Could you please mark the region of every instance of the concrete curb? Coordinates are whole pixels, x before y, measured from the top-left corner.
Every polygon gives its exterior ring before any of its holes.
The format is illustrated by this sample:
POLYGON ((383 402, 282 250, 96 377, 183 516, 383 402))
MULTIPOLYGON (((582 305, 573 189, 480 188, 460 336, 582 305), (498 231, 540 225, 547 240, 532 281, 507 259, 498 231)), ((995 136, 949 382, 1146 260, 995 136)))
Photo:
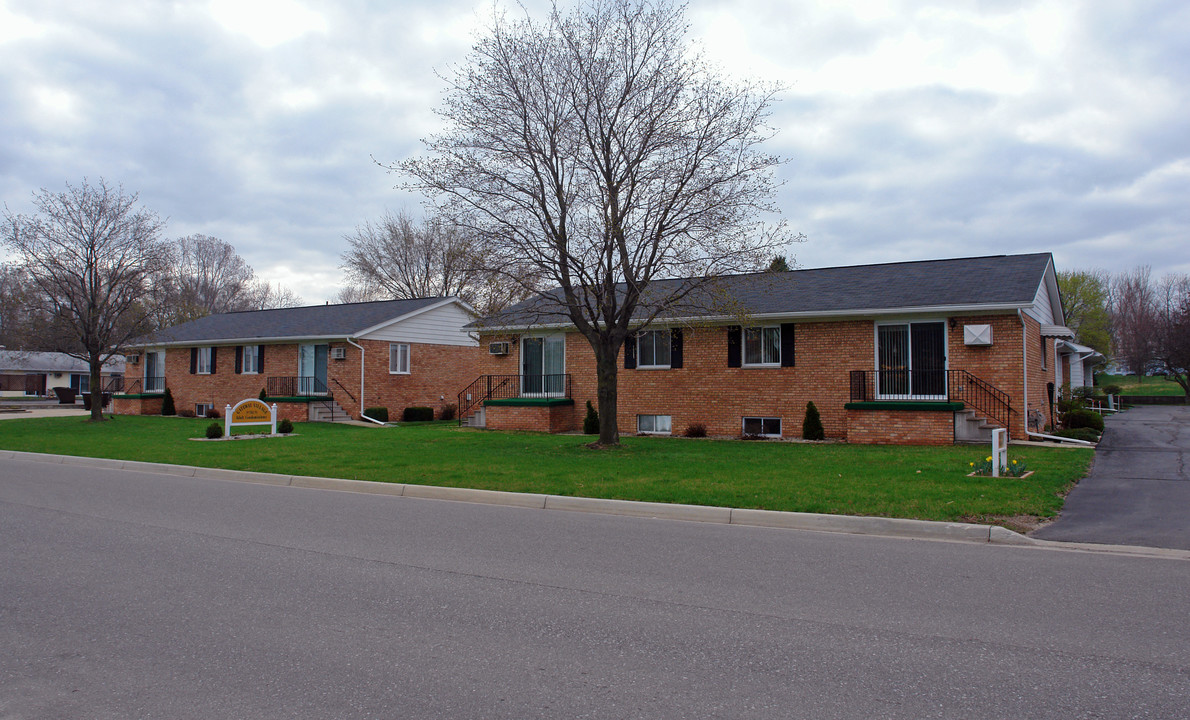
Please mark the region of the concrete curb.
POLYGON ((131 461, 10 451, 0 451, 0 459, 12 459, 230 481, 438 500, 457 501, 533 509, 541 509, 798 530, 959 542, 994 544, 1132 555, 1157 558, 1190 560, 1190 551, 1134 546, 1106 545, 1037 540, 998 526, 903 519, 744 509, 521 493, 475 489, 276 474, 131 461))

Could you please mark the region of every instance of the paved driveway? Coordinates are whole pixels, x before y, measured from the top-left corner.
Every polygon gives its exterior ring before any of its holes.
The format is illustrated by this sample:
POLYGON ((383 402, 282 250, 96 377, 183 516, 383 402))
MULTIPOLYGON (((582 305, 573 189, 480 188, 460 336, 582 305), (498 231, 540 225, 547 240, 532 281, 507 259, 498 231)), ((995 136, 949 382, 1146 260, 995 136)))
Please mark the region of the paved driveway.
POLYGON ((1144 406, 1110 417, 1090 474, 1072 491, 1060 516, 1054 523, 1032 534, 1041 539, 1190 549, 1190 406, 1144 406))

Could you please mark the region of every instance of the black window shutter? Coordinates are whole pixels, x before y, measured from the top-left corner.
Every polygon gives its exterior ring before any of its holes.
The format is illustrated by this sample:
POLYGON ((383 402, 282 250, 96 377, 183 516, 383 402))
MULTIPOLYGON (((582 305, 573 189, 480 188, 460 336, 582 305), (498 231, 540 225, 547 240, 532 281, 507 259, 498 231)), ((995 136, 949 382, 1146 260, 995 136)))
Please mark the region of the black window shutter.
POLYGON ((242 374, 243 354, 244 346, 236 346, 235 353, 235 363, 234 370, 235 374, 242 374))
POLYGON ((257 363, 257 373, 264 373, 264 348, 263 344, 258 346, 257 363))
POLYGON ((742 366, 741 338, 742 330, 741 326, 727 326, 727 366, 737 368, 742 366))
POLYGON ((636 334, 634 333, 628 335, 624 342, 624 369, 635 369, 637 364, 637 351, 636 334))
POLYGON ((191 348, 190 366, 189 370, 190 374, 196 374, 197 370, 197 354, 198 350, 195 346, 191 348))
POLYGON ((217 347, 210 347, 210 374, 216 374, 217 347))
POLYGON ((671 328, 671 353, 670 368, 683 368, 683 339, 682 328, 678 328, 671 328))
POLYGON ((795 367, 795 324, 791 323, 783 323, 781 326, 781 367, 795 367))

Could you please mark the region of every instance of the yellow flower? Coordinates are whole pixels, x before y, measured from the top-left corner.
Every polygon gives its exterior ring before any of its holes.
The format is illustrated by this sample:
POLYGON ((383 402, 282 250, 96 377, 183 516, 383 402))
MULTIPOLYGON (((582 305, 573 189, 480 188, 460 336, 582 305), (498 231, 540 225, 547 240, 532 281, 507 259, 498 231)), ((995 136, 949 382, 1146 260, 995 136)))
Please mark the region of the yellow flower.
POLYGON ((992 457, 990 456, 989 455, 986 459, 987 462, 991 462, 992 461, 992 457))
POLYGON ((975 462, 971 462, 970 461, 969 466, 974 467, 975 462))
POLYGON ((1018 461, 1014 460, 1012 462, 1013 465, 1016 465, 1018 461))

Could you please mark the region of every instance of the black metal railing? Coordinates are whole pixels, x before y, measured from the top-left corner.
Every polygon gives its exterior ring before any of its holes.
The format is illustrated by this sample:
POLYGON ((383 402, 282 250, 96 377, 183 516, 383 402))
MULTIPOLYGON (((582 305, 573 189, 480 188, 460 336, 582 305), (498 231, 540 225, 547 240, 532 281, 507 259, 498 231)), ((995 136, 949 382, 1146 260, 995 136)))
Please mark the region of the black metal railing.
POLYGON ((325 381, 313 376, 280 376, 276 377, 268 377, 266 383, 266 394, 271 397, 296 397, 329 396, 330 392, 325 381))
POLYGON ((570 398, 572 385, 570 374, 524 375, 483 375, 458 393, 458 415, 460 424, 467 418, 471 411, 488 399, 533 398, 570 398))
POLYGON ((355 403, 357 403, 360 401, 336 378, 332 378, 331 381, 340 390, 355 403))
POLYGON ((1008 427, 1012 414, 1011 399, 1008 393, 973 375, 965 370, 953 369, 949 370, 894 370, 872 371, 856 370, 850 372, 850 397, 852 402, 868 401, 935 400, 959 401, 983 413, 992 421, 1004 427, 1008 427))
POLYGON ((128 379, 121 377, 112 377, 102 391, 118 394, 147 394, 164 393, 166 386, 166 378, 162 376, 150 376, 148 377, 139 377, 128 379))
POLYGON ((125 380, 123 376, 110 376, 103 384, 102 391, 106 393, 119 394, 123 394, 125 391, 125 380))

